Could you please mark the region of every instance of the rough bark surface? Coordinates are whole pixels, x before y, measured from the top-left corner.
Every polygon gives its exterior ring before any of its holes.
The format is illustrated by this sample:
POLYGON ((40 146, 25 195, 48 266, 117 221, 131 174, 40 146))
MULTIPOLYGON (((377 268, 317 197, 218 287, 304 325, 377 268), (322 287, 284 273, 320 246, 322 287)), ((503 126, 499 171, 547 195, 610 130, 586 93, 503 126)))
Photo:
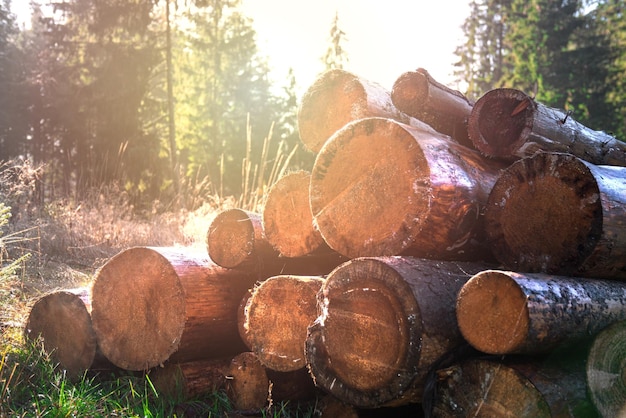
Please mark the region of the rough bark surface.
POLYGON ((454 306, 458 290, 471 276, 486 266, 477 263, 447 262, 404 257, 356 258, 333 271, 327 278, 318 295, 319 317, 309 328, 305 349, 309 369, 318 386, 344 402, 366 408, 420 402, 425 378, 431 366, 443 355, 461 343, 462 339, 456 321, 454 306))
POLYGON ((257 286, 253 291, 245 308, 243 329, 252 350, 257 356, 262 364, 269 369, 285 372, 292 371, 306 367, 304 348, 308 327, 317 317, 317 294, 324 281, 323 277, 309 276, 291 276, 283 275, 269 278, 257 286))
POLYGON ((502 88, 490 91, 481 97, 475 104, 472 110, 468 126, 469 136, 475 147, 488 156, 508 158, 518 158, 532 155, 539 150, 570 153, 597 165, 607 165, 626 166, 626 143, 619 140, 601 131, 595 131, 574 120, 571 115, 561 110, 547 107, 521 91, 513 89, 502 88))
POLYGON ((247 271, 222 268, 211 261, 204 251, 187 248, 165 247, 136 247, 124 251, 113 257, 97 272, 93 286, 92 301, 92 321, 102 352, 114 365, 129 370, 146 370, 161 364, 168 359, 175 362, 184 362, 231 355, 246 351, 238 332, 237 311, 242 298, 256 280, 256 276, 247 271))
POLYGON ((321 248, 328 248, 325 243, 320 233, 314 226, 310 207, 309 198, 310 172, 302 171, 296 171, 288 174, 279 179, 271 188, 268 193, 263 211, 263 225, 268 242, 282 255, 288 257, 294 257, 307 255, 321 248))
POLYGON ((310 201, 314 220, 328 246, 347 257, 402 255, 447 259, 467 259, 490 258, 482 234, 482 211, 501 167, 498 163, 486 161, 478 152, 462 146, 441 135, 435 135, 389 119, 369 118, 350 123, 336 133, 318 155, 311 174, 310 201))
POLYGON ((450 136, 458 142, 466 146, 473 147, 468 134, 468 122, 474 103, 461 93, 438 82, 423 68, 401 74, 394 83, 391 92, 391 97, 394 104, 400 111, 425 122, 438 131, 450 136))
POLYGON ((521 159, 505 169, 491 191, 485 211, 485 229, 493 255, 509 269, 514 270, 604 278, 626 279, 626 181, 626 167, 596 166, 570 154, 556 153, 539 153, 531 157, 521 159))
POLYGON ((306 91, 303 96, 298 113, 298 122, 300 138, 307 149, 318 153, 325 143, 335 132, 349 122, 366 117, 378 117, 389 118, 435 132, 432 128, 422 121, 412 118, 401 112, 393 105, 389 91, 378 84, 340 69, 334 69, 322 73, 306 91))
POLYGON ((595 337, 587 358, 586 373, 586 379, 591 398, 597 409, 603 417, 621 417, 626 415, 626 370, 624 366, 626 362, 626 321, 619 321, 606 328, 595 337))
POLYGON ((498 270, 487 270, 477 274, 465 284, 459 293, 456 309, 459 328, 465 339, 478 350, 492 354, 523 353, 540 353, 549 351, 560 345, 567 344, 582 340, 601 331, 605 327, 617 321, 626 319, 626 286, 623 282, 552 276, 543 274, 521 273, 498 270))

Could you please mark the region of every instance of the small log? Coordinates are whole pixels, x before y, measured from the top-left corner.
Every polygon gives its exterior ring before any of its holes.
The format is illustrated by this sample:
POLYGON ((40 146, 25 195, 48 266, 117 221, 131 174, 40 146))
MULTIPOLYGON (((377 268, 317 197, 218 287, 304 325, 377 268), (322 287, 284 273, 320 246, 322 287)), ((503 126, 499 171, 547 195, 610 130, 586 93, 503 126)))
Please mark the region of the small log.
POLYGON ((485 230, 493 255, 510 270, 603 278, 626 279, 626 231, 623 226, 626 222, 626 167, 596 166, 570 154, 552 153, 540 153, 514 163, 503 172, 491 191, 485 211, 485 230))
POLYGON ((302 274, 321 275, 329 273, 333 269, 347 259, 334 251, 320 251, 297 257, 284 257, 268 242, 263 226, 263 218, 261 214, 240 209, 229 209, 218 214, 209 227, 207 234, 207 249, 210 257, 217 265, 228 268, 237 268, 241 270, 247 270, 256 274, 258 280, 263 280, 274 275, 285 274, 302 274))
POLYGON ((501 88, 486 93, 475 103, 470 116, 468 126, 469 136, 475 147, 487 156, 514 159, 530 156, 539 150, 569 153, 597 165, 607 165, 626 166, 626 144, 602 131, 595 131, 577 122, 570 114, 558 109, 550 108, 538 102, 523 92, 515 89, 501 88))
POLYGON ((584 279, 497 270, 486 270, 477 274, 465 284, 459 293, 456 309, 459 328, 467 342, 480 351, 492 354, 523 353, 539 353, 551 350, 560 345, 573 343, 594 335, 613 322, 626 319, 626 284, 617 281, 584 279))
POLYGON ((259 284, 253 291, 245 310, 243 327, 252 351, 258 356, 260 362, 269 369, 285 372, 300 369, 306 366, 304 351, 304 345, 307 335, 307 328, 317 317, 317 300, 316 296, 322 285, 324 278, 315 276, 293 276, 283 275, 272 277, 259 284))
POLYGON ((296 171, 288 174, 279 179, 270 189, 267 195, 263 213, 263 225, 268 242, 282 255, 288 257, 304 256, 322 248, 328 249, 319 231, 314 227, 309 200, 310 173, 303 171, 296 171))
POLYGON ((390 118, 403 123, 419 127, 425 130, 435 131, 425 123, 402 113, 393 105, 389 91, 378 84, 341 69, 334 69, 322 73, 304 93, 298 112, 298 122, 300 138, 305 147, 315 153, 319 152, 329 137, 336 131, 348 123, 361 118, 374 117, 390 118))
POLYGON ((311 175, 310 202, 314 220, 327 244, 337 252, 351 258, 366 256, 406 255, 444 259, 491 259, 484 239, 481 213, 502 166, 498 163, 486 161, 478 152, 462 146, 441 135, 420 130, 389 119, 368 118, 350 123, 333 135, 317 157, 311 175))
POLYGON ((404 257, 356 258, 335 269, 327 278, 318 294, 319 318, 309 327, 305 348, 305 353, 309 369, 318 387, 347 403, 362 408, 399 405, 420 402, 429 368, 442 356, 464 342, 456 323, 454 307, 458 290, 472 275, 484 268, 483 264, 463 262, 447 262, 404 257))
MULTIPOLYGON (((574 368, 527 358, 502 361, 479 359, 472 359, 438 371, 438 383, 432 416, 447 418, 464 417, 570 417, 577 416, 592 417, 597 416, 586 395, 586 387, 582 367, 574 368)), ((583 365, 584 361, 577 363, 583 365)))
POLYGON ((623 417, 626 413, 626 321, 618 321, 605 329, 595 336, 588 355, 586 365, 586 379, 592 401, 602 417, 623 417))
POLYGON ((473 145, 469 138, 468 131, 468 122, 473 106, 473 102, 460 92, 452 89, 438 82, 422 67, 414 71, 409 71, 400 75, 394 83, 391 92, 391 97, 395 106, 401 111, 428 124, 436 130, 449 136, 461 144, 473 148, 473 145))
POLYGON ((67 375, 72 379, 78 379, 95 364, 102 365, 106 363, 99 351, 90 313, 89 288, 79 288, 75 289, 54 291, 38 298, 30 310, 25 329, 25 335, 29 340, 34 341, 41 337, 44 349, 67 375))
POLYGON ((103 354, 116 366, 129 370, 145 370, 159 365, 169 359, 174 362, 183 362, 235 355, 246 350, 238 332, 237 309, 246 292, 256 282, 256 276, 248 271, 222 268, 211 261, 205 252, 190 248, 160 247, 135 247, 121 252, 112 258, 97 272, 93 286, 92 313, 93 326, 103 354))
POLYGON ((257 356, 251 352, 245 352, 233 358, 229 370, 228 378, 227 393, 235 408, 239 410, 248 410, 261 409, 268 405, 270 391, 270 382, 265 369, 259 361, 257 356))

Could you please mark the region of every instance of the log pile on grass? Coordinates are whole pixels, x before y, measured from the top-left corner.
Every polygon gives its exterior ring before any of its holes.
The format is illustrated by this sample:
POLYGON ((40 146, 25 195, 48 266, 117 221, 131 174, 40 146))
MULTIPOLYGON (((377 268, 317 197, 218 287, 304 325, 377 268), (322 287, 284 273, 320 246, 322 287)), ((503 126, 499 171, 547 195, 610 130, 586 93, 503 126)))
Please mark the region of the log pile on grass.
POLYGON ((359 416, 362 411, 391 411, 408 405, 437 416, 577 416, 616 416, 624 406, 624 351, 626 311, 626 147, 622 141, 581 125, 569 114, 549 108, 514 89, 495 89, 474 103, 421 70, 401 74, 390 92, 377 84, 342 70, 327 71, 305 92, 298 115, 301 140, 317 157, 309 172, 290 173, 272 185, 262 214, 236 208, 219 213, 207 227, 206 249, 133 247, 112 258, 97 272, 87 306, 67 291, 45 296, 33 306, 26 332, 30 338, 43 337, 45 348, 56 353, 60 365, 75 375, 93 368, 98 353, 114 368, 150 373, 161 393, 193 396, 224 388, 239 408, 261 410, 275 400, 310 401, 317 398, 321 415, 359 416))

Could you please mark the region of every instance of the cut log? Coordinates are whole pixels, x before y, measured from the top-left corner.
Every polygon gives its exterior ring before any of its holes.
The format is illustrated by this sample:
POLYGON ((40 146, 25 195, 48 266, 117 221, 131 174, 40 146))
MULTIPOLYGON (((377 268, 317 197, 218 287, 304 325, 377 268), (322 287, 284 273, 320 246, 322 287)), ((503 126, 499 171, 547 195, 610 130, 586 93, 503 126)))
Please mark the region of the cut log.
POLYGON ((485 213, 485 228, 492 252, 496 258, 510 270, 603 278, 626 279, 626 182, 626 167, 596 166, 570 154, 554 153, 539 153, 514 163, 503 172, 491 191, 485 213))
POLYGON ((334 69, 322 73, 303 94, 298 113, 298 122, 300 138, 305 147, 311 151, 317 153, 331 135, 349 122, 362 118, 373 117, 389 118, 427 130, 436 132, 425 123, 402 113, 393 105, 389 91, 378 84, 341 69, 334 69))
POLYGON ((351 258, 366 256, 406 255, 444 259, 482 259, 491 257, 482 236, 483 229, 481 212, 502 166, 485 160, 478 152, 462 146, 439 134, 432 134, 389 119, 369 118, 350 123, 333 135, 317 157, 311 175, 310 202, 314 220, 327 244, 337 252, 351 258))
POLYGON ((257 356, 251 352, 245 352, 233 358, 229 369, 228 380, 227 393, 235 408, 241 410, 256 410, 261 409, 267 406, 269 400, 270 390, 270 382, 265 369, 258 360, 257 356))
POLYGON ((25 330, 25 335, 29 340, 34 341, 41 337, 44 349, 58 366, 65 371, 70 379, 78 379, 96 363, 101 366, 107 363, 99 352, 95 333, 93 329, 90 312, 89 288, 74 289, 54 291, 38 298, 30 310, 25 330))
POLYGON ((207 257, 206 252, 190 248, 164 247, 160 248, 136 247, 124 251, 113 257, 97 272, 93 286, 92 315, 93 326, 103 354, 116 366, 129 370, 145 370, 159 365, 169 359, 174 362, 183 362, 235 355, 246 350, 238 331, 237 310, 244 295, 256 280, 256 276, 248 271, 220 268, 207 257))
POLYGON ((261 214, 240 209, 229 209, 221 212, 215 217, 209 226, 207 234, 207 249, 210 257, 217 265, 228 268, 241 267, 249 268, 265 259, 275 259, 278 255, 275 249, 268 243, 264 233, 261 214))
POLYGON ((394 83, 391 92, 391 97, 394 104, 399 110, 408 115, 425 122, 438 131, 451 137, 459 143, 469 147, 474 147, 468 136, 468 122, 473 106, 473 102, 460 92, 452 89, 438 82, 422 67, 414 71, 409 71, 400 75, 394 83))
POLYGON ((570 114, 558 109, 550 108, 538 102, 523 92, 515 89, 501 88, 490 91, 482 96, 475 104, 472 110, 468 125, 469 136, 475 147, 488 156, 512 159, 529 156, 540 150, 554 152, 570 153, 597 165, 607 165, 626 166, 626 143, 618 140, 602 131, 595 131, 577 122, 570 114))
POLYGON ((591 399, 603 418, 626 416, 626 321, 618 321, 602 331, 595 337, 588 355, 586 366, 587 385, 589 389, 591 399))
POLYGON ((465 417, 573 417, 578 416, 591 418, 597 415, 587 397, 583 367, 569 368, 528 358, 500 361, 480 359, 472 359, 445 369, 438 371, 439 381, 437 385, 437 395, 434 403, 433 416, 446 418, 465 417))
POLYGON ((297 257, 283 257, 267 240, 263 227, 263 220, 261 214, 240 209, 229 209, 218 214, 210 224, 207 234, 207 247, 209 256, 217 265, 228 268, 237 268, 241 270, 247 270, 256 274, 257 280, 263 280, 274 275, 287 274, 324 275, 340 264, 348 260, 345 257, 333 251, 320 251, 297 257))
POLYGON ((487 270, 477 274, 465 284, 459 293, 456 310, 459 328, 467 342, 480 351, 492 354, 523 353, 539 353, 551 350, 560 345, 575 343, 599 332, 609 324, 626 318, 626 284, 616 281, 561 277, 542 274, 522 273, 498 270, 487 270))
POLYGON ((288 174, 279 179, 268 192, 263 212, 263 225, 268 242, 282 255, 288 257, 294 257, 307 255, 321 248, 328 249, 320 233, 314 226, 310 207, 309 198, 310 172, 302 171, 296 171, 288 174))
POLYGON ((225 388, 232 358, 227 358, 195 361, 182 363, 176 363, 168 362, 162 367, 157 367, 149 371, 148 375, 159 396, 164 396, 180 400, 186 400, 196 398, 225 388))
POLYGON ((260 362, 270 369, 284 372, 297 370, 306 367, 304 351, 304 345, 307 335, 307 328, 317 317, 317 294, 323 282, 323 278, 315 276, 293 276, 283 275, 269 278, 255 288, 245 308, 244 321, 243 327, 252 351, 258 356, 260 362))
POLYGON ((484 269, 484 264, 464 262, 447 262, 404 257, 356 258, 335 269, 327 278, 318 294, 319 318, 309 327, 305 348, 308 366, 317 386, 344 402, 358 407, 369 408, 420 402, 426 377, 430 368, 441 356, 464 342, 456 323, 454 307, 458 290, 472 275, 484 269))

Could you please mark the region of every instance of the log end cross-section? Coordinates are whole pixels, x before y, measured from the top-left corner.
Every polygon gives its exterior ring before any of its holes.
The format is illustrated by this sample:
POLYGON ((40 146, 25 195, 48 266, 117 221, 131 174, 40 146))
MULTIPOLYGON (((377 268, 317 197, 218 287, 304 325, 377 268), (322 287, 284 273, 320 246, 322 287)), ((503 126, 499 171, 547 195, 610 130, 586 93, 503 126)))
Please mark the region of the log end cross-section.
POLYGON ((214 262, 222 267, 231 268, 239 266, 248 261, 253 253, 255 248, 255 222, 259 223, 259 229, 261 224, 260 215, 239 209, 231 209, 220 212, 211 223, 208 228, 206 241, 209 255, 214 262))

